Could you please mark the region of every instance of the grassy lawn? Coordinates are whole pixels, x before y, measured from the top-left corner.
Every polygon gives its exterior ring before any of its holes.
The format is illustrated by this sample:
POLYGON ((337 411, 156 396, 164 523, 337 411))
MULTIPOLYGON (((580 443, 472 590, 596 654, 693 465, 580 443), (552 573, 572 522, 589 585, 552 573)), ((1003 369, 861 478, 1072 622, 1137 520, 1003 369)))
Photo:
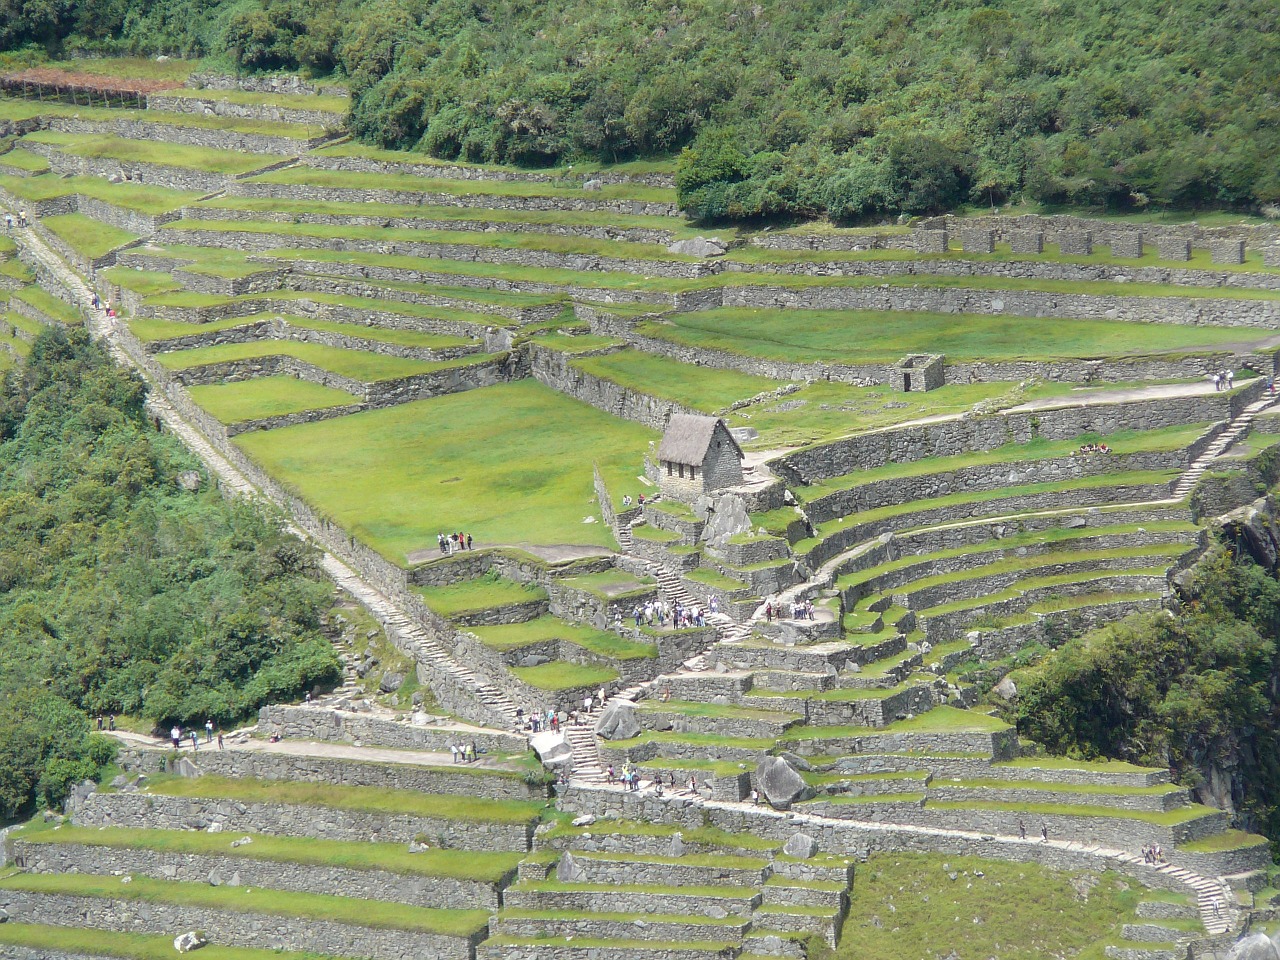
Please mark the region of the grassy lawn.
POLYGON ((408 377, 475 361, 475 356, 461 360, 436 362, 417 360, 301 342, 268 340, 217 345, 156 355, 158 362, 170 369, 181 369, 245 359, 272 356, 288 356, 343 376, 366 383, 408 377))
POLYGON ((515 650, 538 642, 556 639, 571 643, 598 655, 618 660, 625 660, 657 657, 657 645, 632 641, 613 633, 582 625, 570 624, 553 616, 543 616, 522 623, 468 628, 487 646, 500 651, 515 650))
POLYGON ((236 439, 244 450, 323 513, 397 563, 415 550, 435 549, 438 531, 460 529, 472 534, 483 545, 609 544, 612 535, 604 524, 582 522, 595 515, 591 463, 597 463, 611 489, 632 485, 654 431, 612 417, 528 380, 236 439))
MULTIPOLYGON (((333 294, 289 291, 276 291, 239 297, 190 291, 182 291, 159 295, 148 302, 156 306, 191 307, 216 307, 238 302, 261 303, 269 305, 292 301, 302 304, 321 304, 352 308, 370 313, 381 312, 422 318, 451 320, 483 327, 495 325, 498 318, 465 310, 400 301, 343 296, 333 294)), ((224 271, 259 272, 263 268, 256 264, 238 264, 233 261, 215 261, 187 269, 223 276, 224 271)))
MULTIPOLYGON (((0 926, 0 943, 35 950, 39 956, 68 955, 105 956, 127 960, 171 960, 175 955, 171 935, 134 934, 70 927, 34 925, 9 922, 0 926)), ((280 951, 272 949, 242 948, 209 944, 200 950, 201 960, 320 960, 317 954, 280 951)), ((335 957, 323 960, 343 960, 335 957)))
POLYGON ((121 208, 147 214, 160 214, 175 210, 198 199, 200 194, 129 182, 114 184, 100 178, 84 177, 57 178, 53 177, 30 177, 26 178, 3 176, 0 180, 0 188, 31 203, 52 198, 77 194, 99 200, 121 208))
MULTIPOLYGON (((49 163, 44 157, 25 150, 13 149, 0 154, 0 168, 6 167, 28 173, 40 173, 49 170, 49 163)), ((5 176, 4 180, 17 179, 29 179, 5 176)), ((10 189, 6 183, 5 189, 10 189)))
POLYGON ((1178 849, 1190 852, 1201 853, 1209 853, 1222 852, 1257 846, 1265 845, 1269 843, 1268 839, 1263 836, 1233 829, 1198 840, 1179 845, 1178 849))
POLYGON ((554 693, 566 690, 602 685, 617 680, 619 675, 615 670, 603 666, 577 664, 564 661, 552 661, 535 667, 519 667, 511 668, 511 673, 526 684, 549 693, 554 693))
POLYGON ((721 410, 736 401, 752 397, 780 386, 778 381, 728 370, 705 367, 696 367, 663 357, 633 350, 626 350, 615 353, 576 359, 570 364, 575 368, 617 384, 710 413, 721 410))
POLYGON ((202 68, 202 61, 178 59, 159 60, 149 57, 104 57, 90 60, 74 59, 47 63, 48 67, 78 73, 85 73, 95 76, 118 78, 129 80, 151 80, 170 81, 180 85, 194 72, 202 68))
POLYGON ((12 297, 26 303, 48 316, 69 325, 76 325, 82 322, 82 317, 80 313, 65 301, 48 293, 44 289, 33 285, 16 292, 12 297))
POLYGON ((93 259, 134 241, 138 237, 128 232, 77 213, 46 217, 41 223, 83 257, 93 259))
POLYGON ((233 846, 232 837, 204 832, 117 828, 101 829, 65 825, 57 830, 41 830, 23 838, 39 843, 60 844, 81 844, 121 849, 142 849, 164 853, 234 857, 304 865, 327 866, 364 870, 381 870, 401 874, 491 883, 498 883, 513 870, 524 855, 520 853, 463 851, 433 849, 411 854, 403 845, 337 841, 253 834, 251 845, 233 846))
MULTIPOLYGON (((144 296, 152 296, 167 292, 180 290, 181 286, 170 274, 158 271, 146 271, 122 265, 117 265, 100 272, 100 275, 110 283, 144 296)), ((190 323, 181 325, 190 331, 195 329, 190 323)), ((166 321, 148 320, 149 323, 172 323, 166 321)), ((201 329, 214 329, 211 327, 205 327, 201 329)))
POLYGON ((126 139, 107 135, 66 134, 53 131, 39 131, 28 135, 29 140, 50 145, 65 153, 88 158, 108 159, 131 163, 151 163, 229 175, 243 174, 266 166, 272 162, 272 158, 251 154, 178 144, 126 139))
POLYGON ((940 706, 914 717, 879 727, 796 727, 783 733, 781 740, 796 740, 903 733, 997 733, 1011 728, 997 717, 968 710, 946 706, 940 706))
POLYGON ((650 592, 656 584, 656 579, 648 576, 638 579, 625 571, 615 568, 603 572, 570 578, 562 581, 566 586, 586 591, 602 599, 615 599, 633 594, 641 594, 650 592))
POLYGON ((557 333, 547 333, 531 337, 530 342, 564 354, 578 354, 623 345, 623 341, 615 338, 588 334, 572 335, 557 333))
POLYGON ((345 114, 350 104, 349 97, 327 94, 294 94, 257 92, 234 90, 213 90, 189 88, 165 91, 164 96, 210 100, 252 106, 271 106, 345 114))
POLYGON ((400 346, 442 350, 473 345, 478 342, 471 339, 410 329, 397 329, 351 323, 321 320, 303 317, 288 317, 288 325, 319 331, 328 332, 400 346))
POLYGON ((524 584, 491 574, 472 580, 465 580, 443 586, 420 586, 413 588, 436 613, 447 618, 462 614, 483 611, 503 606, 548 599, 546 591, 534 584, 524 584))
POLYGON ((0 889, 16 890, 139 902, 179 904, 183 906, 237 912, 249 912, 343 923, 372 928, 409 930, 446 936, 465 937, 483 928, 488 921, 488 912, 432 909, 389 902, 256 888, 213 887, 206 883, 165 881, 136 876, 126 885, 119 876, 19 874, 0 881, 0 889))
POLYGON ((148 792, 171 796, 319 806, 365 812, 390 813, 434 819, 446 819, 477 823, 522 824, 537 818, 542 807, 540 803, 445 795, 434 795, 372 787, 322 784, 297 781, 274 781, 245 778, 232 779, 206 775, 195 779, 152 777, 147 788, 148 792))
MULTIPOLYGON (((664 702, 658 701, 642 701, 639 708, 647 712, 672 713, 690 717, 695 717, 786 722, 796 718, 795 714, 722 704, 672 700, 664 702)), ((769 691, 753 691, 753 696, 769 695, 769 691)))
POLYGON ((343 391, 285 376, 280 376, 235 383, 195 386, 188 389, 194 401, 223 423, 233 423, 349 404, 359 403, 361 399, 343 391))
POLYGON ((1042 960, 1047 957, 1069 957, 1101 940, 1118 938, 1121 924, 1133 921, 1133 910, 1143 897, 1143 888, 1112 873, 1086 875, 1055 870, 1037 864, 1013 863, 954 855, 889 853, 873 855, 861 869, 851 892, 850 908, 836 957, 840 960, 897 960, 944 957, 954 950, 963 959, 997 957, 1001 960, 1042 960))
POLYGON ((1262 339, 1263 333, 1239 328, 1126 322, 890 311, 794 311, 729 308, 674 315, 667 321, 641 322, 638 332, 685 345, 717 349, 748 357, 798 362, 893 363, 905 355, 926 348, 951 360, 1010 360, 1053 357, 1084 358, 1154 354, 1262 339))
MULTIPOLYGON (((317 154, 323 156, 363 158, 385 162, 405 163, 427 167, 447 164, 453 166, 473 169, 499 171, 520 169, 498 165, 439 160, 417 152, 382 149, 354 141, 348 141, 317 150, 317 154)), ((537 172, 551 176, 567 176, 571 174, 581 177, 603 172, 634 176, 657 173, 674 174, 675 165, 672 160, 648 159, 615 164, 604 164, 589 162, 573 163, 572 168, 564 166, 544 168, 537 172)))

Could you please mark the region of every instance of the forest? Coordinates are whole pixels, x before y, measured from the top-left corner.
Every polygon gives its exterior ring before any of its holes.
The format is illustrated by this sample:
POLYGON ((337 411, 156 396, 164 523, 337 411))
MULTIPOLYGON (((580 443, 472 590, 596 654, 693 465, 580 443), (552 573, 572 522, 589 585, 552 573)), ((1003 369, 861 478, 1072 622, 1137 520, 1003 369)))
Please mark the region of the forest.
POLYGON ((90 731, 90 716, 110 713, 163 727, 175 722, 199 726, 211 718, 219 727, 252 714, 262 704, 300 696, 304 690, 339 678, 339 666, 332 645, 321 633, 322 621, 333 602, 333 587, 318 574, 315 554, 257 506, 226 500, 206 481, 194 492, 177 481, 199 465, 173 438, 158 431, 144 412, 144 384, 113 364, 101 346, 80 329, 42 333, 25 363, 7 374, 0 388, 0 820, 25 810, 37 799, 52 804, 112 756, 109 746, 90 731))
POLYGON ((371 143, 475 162, 545 166, 583 160, 608 162, 677 156, 681 203, 702 220, 827 216, 842 221, 1018 202, 1124 211, 1210 208, 1271 212, 1280 193, 1280 34, 1273 0, 1143 0, 1018 3, 1008 0, 695 0, 618 4, 572 0, 0 0, 0 48, 11 62, 54 54, 135 53, 202 57, 243 72, 290 70, 342 79, 353 91, 351 129, 371 143))

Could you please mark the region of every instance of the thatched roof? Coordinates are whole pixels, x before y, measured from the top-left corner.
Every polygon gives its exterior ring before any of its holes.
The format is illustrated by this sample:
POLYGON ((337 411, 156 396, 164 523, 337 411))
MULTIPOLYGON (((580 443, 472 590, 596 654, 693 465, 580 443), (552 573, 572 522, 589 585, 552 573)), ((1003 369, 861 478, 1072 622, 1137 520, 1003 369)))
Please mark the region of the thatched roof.
POLYGON ((668 424, 658 451, 659 461, 698 466, 703 463, 717 428, 722 428, 724 437, 733 445, 739 459, 743 457, 742 451, 721 419, 712 417, 684 414, 673 414, 668 424))

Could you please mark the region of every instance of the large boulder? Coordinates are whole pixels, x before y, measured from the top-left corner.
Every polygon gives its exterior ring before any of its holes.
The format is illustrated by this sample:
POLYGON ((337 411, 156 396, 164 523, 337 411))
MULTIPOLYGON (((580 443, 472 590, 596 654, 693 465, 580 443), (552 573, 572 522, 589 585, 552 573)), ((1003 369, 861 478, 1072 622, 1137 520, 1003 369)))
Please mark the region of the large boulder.
POLYGON ((1280 960, 1280 950, 1275 943, 1264 934, 1256 933, 1245 937, 1235 943, 1226 956, 1226 960, 1280 960))
POLYGON ((397 691, 405 683, 405 674, 395 671, 387 671, 382 677, 379 684, 379 690, 384 693, 392 693, 397 691))
POLYGON ((207 945, 207 940, 194 931, 190 931, 177 936, 173 942, 174 949, 181 953, 186 953, 207 945))
POLYGON ((545 767, 557 767, 570 763, 572 758, 572 748, 563 734, 549 731, 544 731, 533 735, 530 739, 531 746, 545 767))
POLYGON ((642 729, 635 715, 634 705, 626 701, 614 700, 607 705, 595 727, 595 732, 601 737, 607 740, 622 740, 634 738, 640 734, 642 729))
POLYGON ((799 772, 781 757, 771 757, 765 759, 758 767, 755 773, 755 781, 760 791, 772 806, 778 809, 789 809, 791 804, 807 797, 810 791, 799 772))
POLYGON ((716 240, 700 237, 673 242, 667 248, 668 252, 689 256, 706 257, 716 257, 725 255, 727 251, 725 246, 716 240))
POLYGON ((753 526, 744 501, 741 497, 729 494, 713 498, 700 498, 694 509, 696 514, 707 519, 701 538, 713 549, 721 550, 732 537, 752 531, 753 526))
POLYGON ((784 855, 804 859, 811 857, 816 853, 818 848, 817 841, 811 836, 802 832, 798 832, 790 837, 785 843, 782 850, 784 855))

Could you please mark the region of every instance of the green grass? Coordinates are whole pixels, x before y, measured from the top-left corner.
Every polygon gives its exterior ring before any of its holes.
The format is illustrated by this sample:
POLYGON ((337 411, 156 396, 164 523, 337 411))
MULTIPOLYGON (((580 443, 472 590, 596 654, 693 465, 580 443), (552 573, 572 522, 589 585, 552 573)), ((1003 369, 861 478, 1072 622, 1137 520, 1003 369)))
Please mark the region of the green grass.
POLYGON ((331 921, 373 928, 406 930, 452 937, 466 937, 484 928, 488 919, 487 911, 440 910, 388 902, 257 888, 214 887, 206 883, 164 881, 135 876, 127 885, 119 876, 20 874, 0 881, 0 889, 140 902, 166 903, 198 908, 260 913, 285 917, 331 921))
MULTIPOLYGON (((659 701, 645 700, 640 703, 639 708, 645 712, 670 713, 688 717, 695 717, 786 722, 797 718, 797 714, 723 704, 673 700, 669 701, 659 701)), ((764 691, 753 691, 754 695, 763 695, 764 691)))
POLYGON ((588 833, 594 836, 606 836, 614 834, 625 836, 670 837, 679 832, 687 842, 727 849, 766 852, 777 850, 782 842, 744 833, 732 833, 708 826, 689 828, 680 825, 628 820, 606 820, 589 826, 575 827, 565 822, 554 827, 546 834, 547 838, 581 836, 588 833))
POLYGON ((442 350, 476 345, 476 341, 466 338, 411 329, 397 329, 353 323, 334 322, 303 317, 289 317, 285 320, 291 326, 332 333, 400 346, 442 350))
MULTIPOLYGON (((106 956, 125 960, 171 960, 175 955, 171 935, 134 934, 70 927, 33 925, 9 922, 0 926, 0 943, 42 952, 45 956, 62 955, 106 956)), ((306 953, 268 949, 230 947, 210 944, 200 950, 201 960, 343 960, 310 952, 306 953)))
MULTIPOLYGON (((44 157, 26 150, 12 149, 0 155, 0 168, 4 167, 29 173, 41 173, 49 170, 49 162, 44 157)), ((5 189, 10 189, 7 182, 11 179, 30 179, 5 176, 5 189)))
MULTIPOLYGON (((320 149, 315 152, 320 156, 353 157, 386 162, 420 165, 426 167, 444 165, 491 171, 520 170, 509 166, 440 160, 418 152, 383 149, 355 141, 347 141, 320 149)), ((614 164, 605 164, 590 162, 574 163, 571 168, 564 166, 544 168, 537 172, 552 176, 566 176, 573 175, 584 179, 597 172, 608 172, 625 175, 637 176, 655 173, 674 174, 674 164, 671 160, 647 159, 614 164)))
POLYGON ((583 625, 570 624, 553 616, 543 616, 521 623, 491 626, 468 627, 487 647, 503 652, 518 649, 540 642, 555 639, 566 641, 600 656, 618 660, 626 660, 656 657, 658 652, 656 644, 637 643, 610 632, 583 625))
POLYGON ((1119 760, 1079 760, 1063 757, 1025 757, 992 765, 1004 768, 1024 769, 1079 770, 1101 773, 1115 773, 1119 774, 1151 772, 1159 768, 1144 767, 1119 760))
POLYGON ((1269 844, 1267 837, 1239 830, 1231 829, 1202 839, 1178 845, 1178 850, 1197 853, 1210 853, 1223 852, 1269 844))
POLYGON ((365 870, 382 870, 403 875, 433 877, 497 884, 515 869, 524 854, 434 849, 412 854, 402 844, 350 842, 252 834, 252 845, 233 846, 231 841, 244 835, 237 833, 235 837, 204 832, 115 828, 104 829, 64 825, 57 830, 42 830, 22 838, 41 844, 81 844, 119 849, 137 849, 197 856, 223 856, 311 866, 326 866, 365 870))
POLYGON ((930 352, 945 354, 949 360, 1002 360, 1146 355, 1260 339, 1264 333, 1233 327, 1191 326, 1167 324, 890 311, 803 311, 804 323, 796 323, 796 311, 726 308, 671 316, 668 320, 640 322, 638 332, 685 345, 722 350, 742 356, 795 362, 892 363, 926 345, 930 352))
POLYGON ((76 213, 43 218, 43 225, 71 247, 77 253, 89 259, 94 259, 138 239, 135 235, 76 213))
POLYGON ((746 584, 742 581, 724 575, 711 568, 699 567, 685 574, 685 579, 713 588, 730 592, 746 589, 746 584))
POLYGON ((521 824, 538 818, 541 807, 539 803, 447 795, 434 795, 372 787, 344 785, 338 786, 297 781, 273 781, 244 778, 231 779, 207 775, 194 779, 152 777, 147 788, 147 792, 169 796, 237 800, 243 802, 281 803, 376 813, 391 813, 433 819, 445 819, 476 823, 521 824))
POLYGON ((186 369, 194 367, 269 356, 288 356, 336 374, 366 383, 409 377, 474 362, 477 356, 447 361, 424 361, 303 342, 267 340, 242 343, 230 343, 160 354, 155 359, 168 369, 186 369))
POLYGON ((349 97, 327 94, 299 94, 271 93, 234 90, 213 90, 190 88, 165 91, 164 96, 211 100, 250 106, 273 106, 345 114, 350 104, 349 97))
POLYGON ((130 182, 114 183, 95 177, 31 177, 27 178, 0 176, 0 188, 31 203, 62 196, 79 195, 96 199, 120 208, 151 215, 167 213, 195 201, 201 194, 130 182))
POLYGON ((978 802, 968 801, 964 802, 928 802, 928 809, 958 811, 989 810, 1051 816, 1112 818, 1142 822, 1160 826, 1174 826, 1220 812, 1213 808, 1194 804, 1168 811, 1143 811, 1079 804, 978 802))
POLYGON ((460 581, 444 586, 417 586, 412 589, 427 602, 430 608, 442 616, 449 618, 462 614, 488 610, 503 606, 547 599, 547 592, 535 584, 521 583, 496 576, 483 576, 477 579, 460 581))
POLYGON ((1161 784, 1143 787, 1101 784, 1048 782, 1033 780, 1018 781, 999 779, 974 778, 961 780, 947 779, 945 786, 975 789, 1011 789, 1058 792, 1085 795, 1140 796, 1160 796, 1184 789, 1172 784, 1161 784))
MULTIPOLYGON (((1073 585, 1108 575, 1108 570, 1101 570, 1021 578, 1011 587, 978 598, 958 600, 921 610, 918 615, 924 619, 973 609, 1016 598, 1034 590, 1073 585)), ((1129 568, 1112 575, 1130 577, 1166 577, 1172 563, 1141 568, 1129 568)), ((1078 603, 1066 604, 1065 609, 1079 607, 1078 603)), ((1079 598, 1062 598, 1074 600, 1079 598)))
POLYGON ((616 353, 576 359, 570 363, 575 368, 619 385, 683 404, 694 409, 710 413, 720 411, 733 403, 778 388, 780 382, 761 377, 708 367, 697 368, 664 357, 632 350, 625 350, 616 353))
POLYGON ((79 325, 83 319, 82 315, 73 307, 65 301, 47 292, 40 287, 32 285, 24 288, 13 294, 13 299, 20 300, 35 308, 46 316, 70 326, 79 325))
POLYGON ((511 668, 511 672, 515 677, 528 685, 547 692, 558 692, 566 690, 591 687, 613 682, 620 676, 615 670, 604 666, 577 664, 565 661, 551 661, 537 666, 511 668))
POLYGON ((64 153, 94 159, 108 159, 131 163, 159 164, 217 174, 238 175, 262 168, 273 162, 273 157, 200 147, 140 140, 132 140, 106 135, 91 135, 69 134, 46 130, 29 134, 27 139, 49 145, 64 153))
MULTIPOLYGON (((142 296, 150 296, 181 289, 181 285, 169 274, 157 271, 146 271, 118 265, 101 271, 100 275, 110 283, 132 291, 142 296)), ((193 325, 189 324, 175 325, 175 329, 194 331, 193 325)), ((173 324, 172 321, 149 320, 140 322, 160 324, 173 324)), ((237 325, 243 321, 221 321, 228 326, 237 325)), ((225 326, 220 328, 206 327, 200 329, 225 329, 225 326)), ((173 335, 186 335, 179 333, 173 335)))
POLYGON ((549 892, 620 892, 693 897, 727 900, 749 900, 755 896, 754 889, 731 886, 701 885, 624 884, 592 883, 569 883, 552 880, 517 883, 516 889, 549 892))
MULTIPOLYGON (((150 299, 147 303, 160 307, 218 307, 238 303, 260 304, 273 309, 282 302, 291 302, 330 305, 371 313, 380 312, 429 319, 444 319, 473 325, 479 328, 498 325, 500 317, 447 307, 440 307, 402 301, 355 297, 333 294, 278 290, 265 293, 236 296, 185 291, 162 294, 150 299)), ((200 263, 199 269, 207 273, 216 273, 232 276, 262 271, 262 265, 239 262, 234 259, 200 263)), ((197 267, 188 267, 189 270, 196 271, 197 267)))
POLYGON ((1043 960, 1048 957, 1070 957, 1100 940, 1117 937, 1122 923, 1133 920, 1133 911, 1144 892, 1141 887, 1112 873, 1070 873, 1031 863, 1010 863, 964 856, 905 853, 874 854, 860 868, 850 896, 850 906, 836 960, 913 960, 944 957, 952 951, 967 959, 997 957, 1001 960, 1043 960))
POLYGON ((878 735, 900 733, 918 733, 922 734, 967 732, 976 733, 995 733, 1010 729, 1008 724, 996 717, 968 710, 945 706, 940 706, 912 718, 895 722, 882 727, 803 727, 791 728, 782 735, 782 740, 799 740, 878 735))
POLYGON ((182 84, 192 73, 202 69, 202 61, 174 58, 166 60, 149 57, 103 57, 90 60, 76 59, 49 62, 46 66, 71 72, 133 80, 159 80, 182 84))
POLYGON ((402 563, 411 551, 436 549, 435 535, 442 530, 463 529, 484 546, 558 544, 609 545, 612 535, 604 523, 583 523, 583 518, 595 515, 590 464, 597 463, 611 489, 632 486, 654 431, 619 420, 527 380, 306 425, 236 438, 237 444, 320 511, 395 562, 402 563))
POLYGON ((623 345, 623 341, 615 338, 588 334, 570 335, 551 333, 531 337, 530 342, 564 354, 576 354, 623 345))
POLYGON ((329 408, 362 402, 359 398, 340 390, 286 376, 278 376, 234 383, 192 386, 188 389, 192 399, 218 420, 228 424, 295 413, 303 411, 329 408))
POLYGON ((631 595, 652 593, 656 585, 656 580, 650 576, 645 576, 642 581, 621 569, 613 568, 599 573, 589 574, 565 579, 561 582, 568 587, 588 592, 602 599, 614 599, 631 595))

